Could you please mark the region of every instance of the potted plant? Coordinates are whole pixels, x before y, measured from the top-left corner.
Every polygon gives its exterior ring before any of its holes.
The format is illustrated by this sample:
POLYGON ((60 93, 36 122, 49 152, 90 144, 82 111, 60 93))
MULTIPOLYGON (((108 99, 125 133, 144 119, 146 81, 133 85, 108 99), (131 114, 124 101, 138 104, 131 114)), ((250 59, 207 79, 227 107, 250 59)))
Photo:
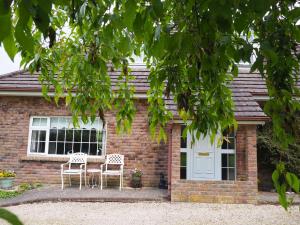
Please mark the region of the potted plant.
POLYGON ((141 188, 142 186, 142 175, 143 175, 142 171, 136 168, 135 169, 131 171, 131 184, 133 188, 141 188))
POLYGON ((16 175, 14 171, 8 170, 0 170, 0 189, 11 189, 13 185, 13 182, 16 175))

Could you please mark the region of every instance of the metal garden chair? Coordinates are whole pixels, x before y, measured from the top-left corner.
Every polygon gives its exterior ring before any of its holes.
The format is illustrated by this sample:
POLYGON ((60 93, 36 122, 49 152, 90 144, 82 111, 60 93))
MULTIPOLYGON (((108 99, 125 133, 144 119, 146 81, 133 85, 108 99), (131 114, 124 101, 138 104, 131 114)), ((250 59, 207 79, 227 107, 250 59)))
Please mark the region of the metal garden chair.
POLYGON ((103 183, 103 175, 105 176, 106 184, 107 182, 107 176, 119 176, 120 178, 120 185, 119 189, 121 190, 123 186, 123 175, 124 159, 124 155, 116 154, 108 154, 105 159, 105 163, 101 165, 101 189, 102 191, 103 183), (110 167, 114 167, 115 168, 110 168, 110 167))
POLYGON ((79 188, 81 191, 82 181, 82 175, 84 175, 85 183, 85 187, 86 185, 86 174, 87 158, 87 154, 83 153, 72 153, 74 154, 70 154, 70 158, 68 162, 63 164, 61 164, 61 175, 62 189, 64 189, 64 175, 68 175, 69 177, 69 183, 71 187, 71 176, 75 175, 80 176, 80 184, 79 188), (68 165, 68 168, 65 169, 65 166, 68 165), (76 168, 75 167, 74 169, 75 165, 77 165, 76 168), (79 169, 78 167, 79 164, 79 169))

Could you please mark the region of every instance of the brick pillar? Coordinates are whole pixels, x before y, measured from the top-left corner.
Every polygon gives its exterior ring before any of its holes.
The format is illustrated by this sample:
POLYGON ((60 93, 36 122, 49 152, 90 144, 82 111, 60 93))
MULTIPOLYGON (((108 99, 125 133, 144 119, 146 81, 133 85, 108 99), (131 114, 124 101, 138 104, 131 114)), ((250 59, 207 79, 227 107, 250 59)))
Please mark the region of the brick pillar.
POLYGON ((246 131, 246 167, 248 179, 251 183, 257 187, 257 152, 256 129, 256 125, 248 125, 246 131))
POLYGON ((172 150, 171 155, 172 153, 171 162, 171 171, 172 169, 171 176, 171 188, 174 183, 176 183, 176 181, 180 180, 180 140, 181 128, 180 124, 174 124, 172 128, 172 135, 171 140, 172 150))
POLYGON ((246 128, 248 128, 244 125, 239 125, 238 128, 236 135, 236 161, 237 179, 239 181, 246 181, 247 179, 246 159, 246 142, 247 144, 246 137, 246 128))

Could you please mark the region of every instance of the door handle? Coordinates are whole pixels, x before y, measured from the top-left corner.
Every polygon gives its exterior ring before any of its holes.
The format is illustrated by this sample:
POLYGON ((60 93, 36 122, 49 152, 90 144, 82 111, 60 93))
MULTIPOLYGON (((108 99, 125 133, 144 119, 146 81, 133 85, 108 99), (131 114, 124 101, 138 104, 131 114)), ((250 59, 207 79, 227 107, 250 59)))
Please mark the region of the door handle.
POLYGON ((198 152, 198 156, 209 156, 209 152, 198 152))

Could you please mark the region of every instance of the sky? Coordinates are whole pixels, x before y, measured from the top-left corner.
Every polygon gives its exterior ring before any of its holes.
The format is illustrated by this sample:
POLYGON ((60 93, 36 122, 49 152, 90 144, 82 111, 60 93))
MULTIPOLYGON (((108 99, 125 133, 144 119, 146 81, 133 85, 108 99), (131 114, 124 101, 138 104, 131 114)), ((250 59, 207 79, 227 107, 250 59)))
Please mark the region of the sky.
POLYGON ((20 69, 20 64, 21 58, 19 54, 15 56, 14 62, 12 61, 11 60, 3 48, 4 47, 0 47, 0 75, 2 75, 6 73, 12 72, 20 69))

